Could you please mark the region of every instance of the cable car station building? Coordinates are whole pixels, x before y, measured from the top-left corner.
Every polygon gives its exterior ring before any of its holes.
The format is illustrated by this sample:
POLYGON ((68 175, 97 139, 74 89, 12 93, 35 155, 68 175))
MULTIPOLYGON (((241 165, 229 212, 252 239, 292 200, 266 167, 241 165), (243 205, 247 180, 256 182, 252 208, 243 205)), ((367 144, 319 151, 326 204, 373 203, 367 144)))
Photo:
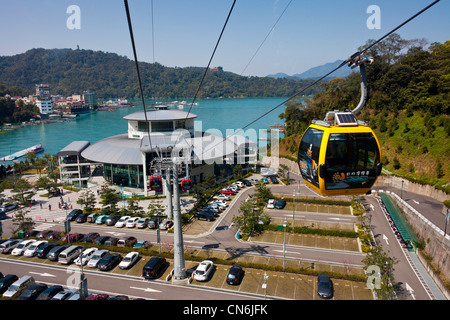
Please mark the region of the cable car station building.
MULTIPOLYGON (((115 185, 125 187, 135 193, 139 194, 150 195, 149 182, 154 175, 166 179, 165 164, 174 161, 178 161, 180 170, 178 174, 180 180, 189 177, 194 184, 201 181, 209 174, 214 175, 214 166, 222 164, 240 164, 245 168, 249 164, 256 164, 257 144, 243 136, 235 135, 227 139, 219 135, 194 130, 194 121, 197 115, 176 109, 170 109, 165 106, 156 106, 151 110, 136 112, 123 117, 128 121, 128 132, 103 139, 90 145, 85 143, 84 148, 68 151, 73 142, 66 147, 58 154, 60 163, 66 163, 65 158, 69 153, 71 157, 79 156, 83 161, 84 167, 88 162, 93 166, 103 166, 103 177, 115 185)), ((66 175, 61 174, 62 182, 74 182, 73 178, 69 181, 66 175)), ((60 166, 60 170, 66 170, 60 166)))

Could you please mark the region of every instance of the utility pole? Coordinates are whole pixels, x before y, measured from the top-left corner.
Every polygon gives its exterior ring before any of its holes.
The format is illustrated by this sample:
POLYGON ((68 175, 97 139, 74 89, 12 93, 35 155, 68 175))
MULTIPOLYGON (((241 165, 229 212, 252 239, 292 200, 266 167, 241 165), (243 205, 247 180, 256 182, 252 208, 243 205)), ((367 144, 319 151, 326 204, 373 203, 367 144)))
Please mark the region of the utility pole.
POLYGON ((186 273, 184 255, 184 251, 182 231, 181 217, 180 206, 179 187, 178 182, 178 169, 177 160, 175 157, 173 160, 173 184, 174 204, 173 208, 174 232, 174 274, 173 276, 174 280, 182 280, 186 279, 186 273))
POLYGON ((168 211, 167 209, 168 214, 167 218, 169 219, 173 219, 173 215, 172 196, 172 190, 170 180, 170 169, 168 166, 165 171, 166 171, 165 184, 166 182, 166 199, 167 205, 168 211))

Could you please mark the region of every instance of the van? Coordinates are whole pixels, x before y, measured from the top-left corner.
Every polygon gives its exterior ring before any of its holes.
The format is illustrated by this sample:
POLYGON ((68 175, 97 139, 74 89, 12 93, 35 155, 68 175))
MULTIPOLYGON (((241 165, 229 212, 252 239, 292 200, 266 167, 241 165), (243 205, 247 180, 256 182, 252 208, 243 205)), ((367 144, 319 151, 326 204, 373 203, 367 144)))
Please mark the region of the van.
POLYGON ((97 250, 89 261, 88 260, 87 266, 92 268, 96 268, 99 262, 105 255, 109 253, 109 250, 103 249, 101 250, 97 250))
POLYGON ((8 289, 3 295, 3 297, 16 298, 26 289, 30 286, 34 284, 35 284, 34 278, 30 276, 27 275, 20 278, 11 285, 8 289))
POLYGON ((72 245, 59 254, 58 258, 58 262, 62 264, 70 264, 79 256, 81 249, 84 248, 78 245, 72 245))
POLYGON ((161 257, 153 257, 144 265, 142 274, 145 279, 153 279, 158 277, 160 272, 165 268, 166 264, 166 259, 161 257))
POLYGON ((37 250, 49 242, 45 240, 41 240, 43 241, 37 241, 31 244, 29 248, 24 252, 24 256, 31 257, 35 256, 37 254, 37 250))
POLYGON ((17 247, 22 241, 23 240, 15 239, 11 239, 4 242, 0 245, 0 252, 4 254, 12 253, 10 252, 17 247))

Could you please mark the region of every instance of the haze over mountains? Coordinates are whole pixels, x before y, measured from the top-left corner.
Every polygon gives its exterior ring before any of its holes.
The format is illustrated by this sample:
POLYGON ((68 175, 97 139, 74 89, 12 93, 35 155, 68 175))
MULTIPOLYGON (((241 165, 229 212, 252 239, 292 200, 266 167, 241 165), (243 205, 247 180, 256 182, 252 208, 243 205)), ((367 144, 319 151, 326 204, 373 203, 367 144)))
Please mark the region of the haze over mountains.
MULTIPOLYGON (((295 74, 291 76, 284 73, 279 73, 268 75, 267 77, 275 78, 279 79, 280 78, 292 79, 297 80, 316 79, 320 78, 340 65, 344 60, 337 60, 334 62, 328 63, 318 66, 311 68, 304 72, 299 74, 295 74)), ((327 80, 335 78, 344 78, 353 72, 353 69, 344 66, 326 78, 327 80)))

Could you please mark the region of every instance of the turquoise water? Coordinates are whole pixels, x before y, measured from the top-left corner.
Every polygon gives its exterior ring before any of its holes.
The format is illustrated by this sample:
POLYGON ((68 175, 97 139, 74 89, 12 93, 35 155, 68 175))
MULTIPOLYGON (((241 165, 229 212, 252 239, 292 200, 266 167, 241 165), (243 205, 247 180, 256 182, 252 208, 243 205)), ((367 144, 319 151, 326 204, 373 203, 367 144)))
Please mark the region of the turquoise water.
MULTIPOLYGON (((80 140, 86 140, 92 143, 107 137, 127 132, 127 121, 122 118, 128 114, 143 110, 142 105, 136 102, 136 107, 130 108, 117 109, 111 112, 99 111, 86 116, 79 117, 75 120, 44 124, 28 125, 14 131, 8 131, 0 136, 0 158, 39 143, 43 145, 45 153, 55 154, 73 141, 80 140)), ((266 112, 283 102, 286 98, 250 98, 246 99, 210 99, 198 100, 199 105, 192 107, 191 113, 198 115, 195 125, 196 130, 210 131, 215 129, 226 135, 228 129, 238 129, 245 126, 266 112)), ((270 125, 283 122, 278 115, 284 111, 285 106, 281 106, 249 127, 245 131, 254 130, 258 133, 260 129, 270 129, 270 125)), ((186 106, 181 110, 188 111, 190 107, 186 106)), ((260 141, 260 146, 265 145, 265 141, 260 141)), ((146 105, 151 103, 146 101, 146 105)), ((7 164, 12 162, 4 162, 7 164)))

